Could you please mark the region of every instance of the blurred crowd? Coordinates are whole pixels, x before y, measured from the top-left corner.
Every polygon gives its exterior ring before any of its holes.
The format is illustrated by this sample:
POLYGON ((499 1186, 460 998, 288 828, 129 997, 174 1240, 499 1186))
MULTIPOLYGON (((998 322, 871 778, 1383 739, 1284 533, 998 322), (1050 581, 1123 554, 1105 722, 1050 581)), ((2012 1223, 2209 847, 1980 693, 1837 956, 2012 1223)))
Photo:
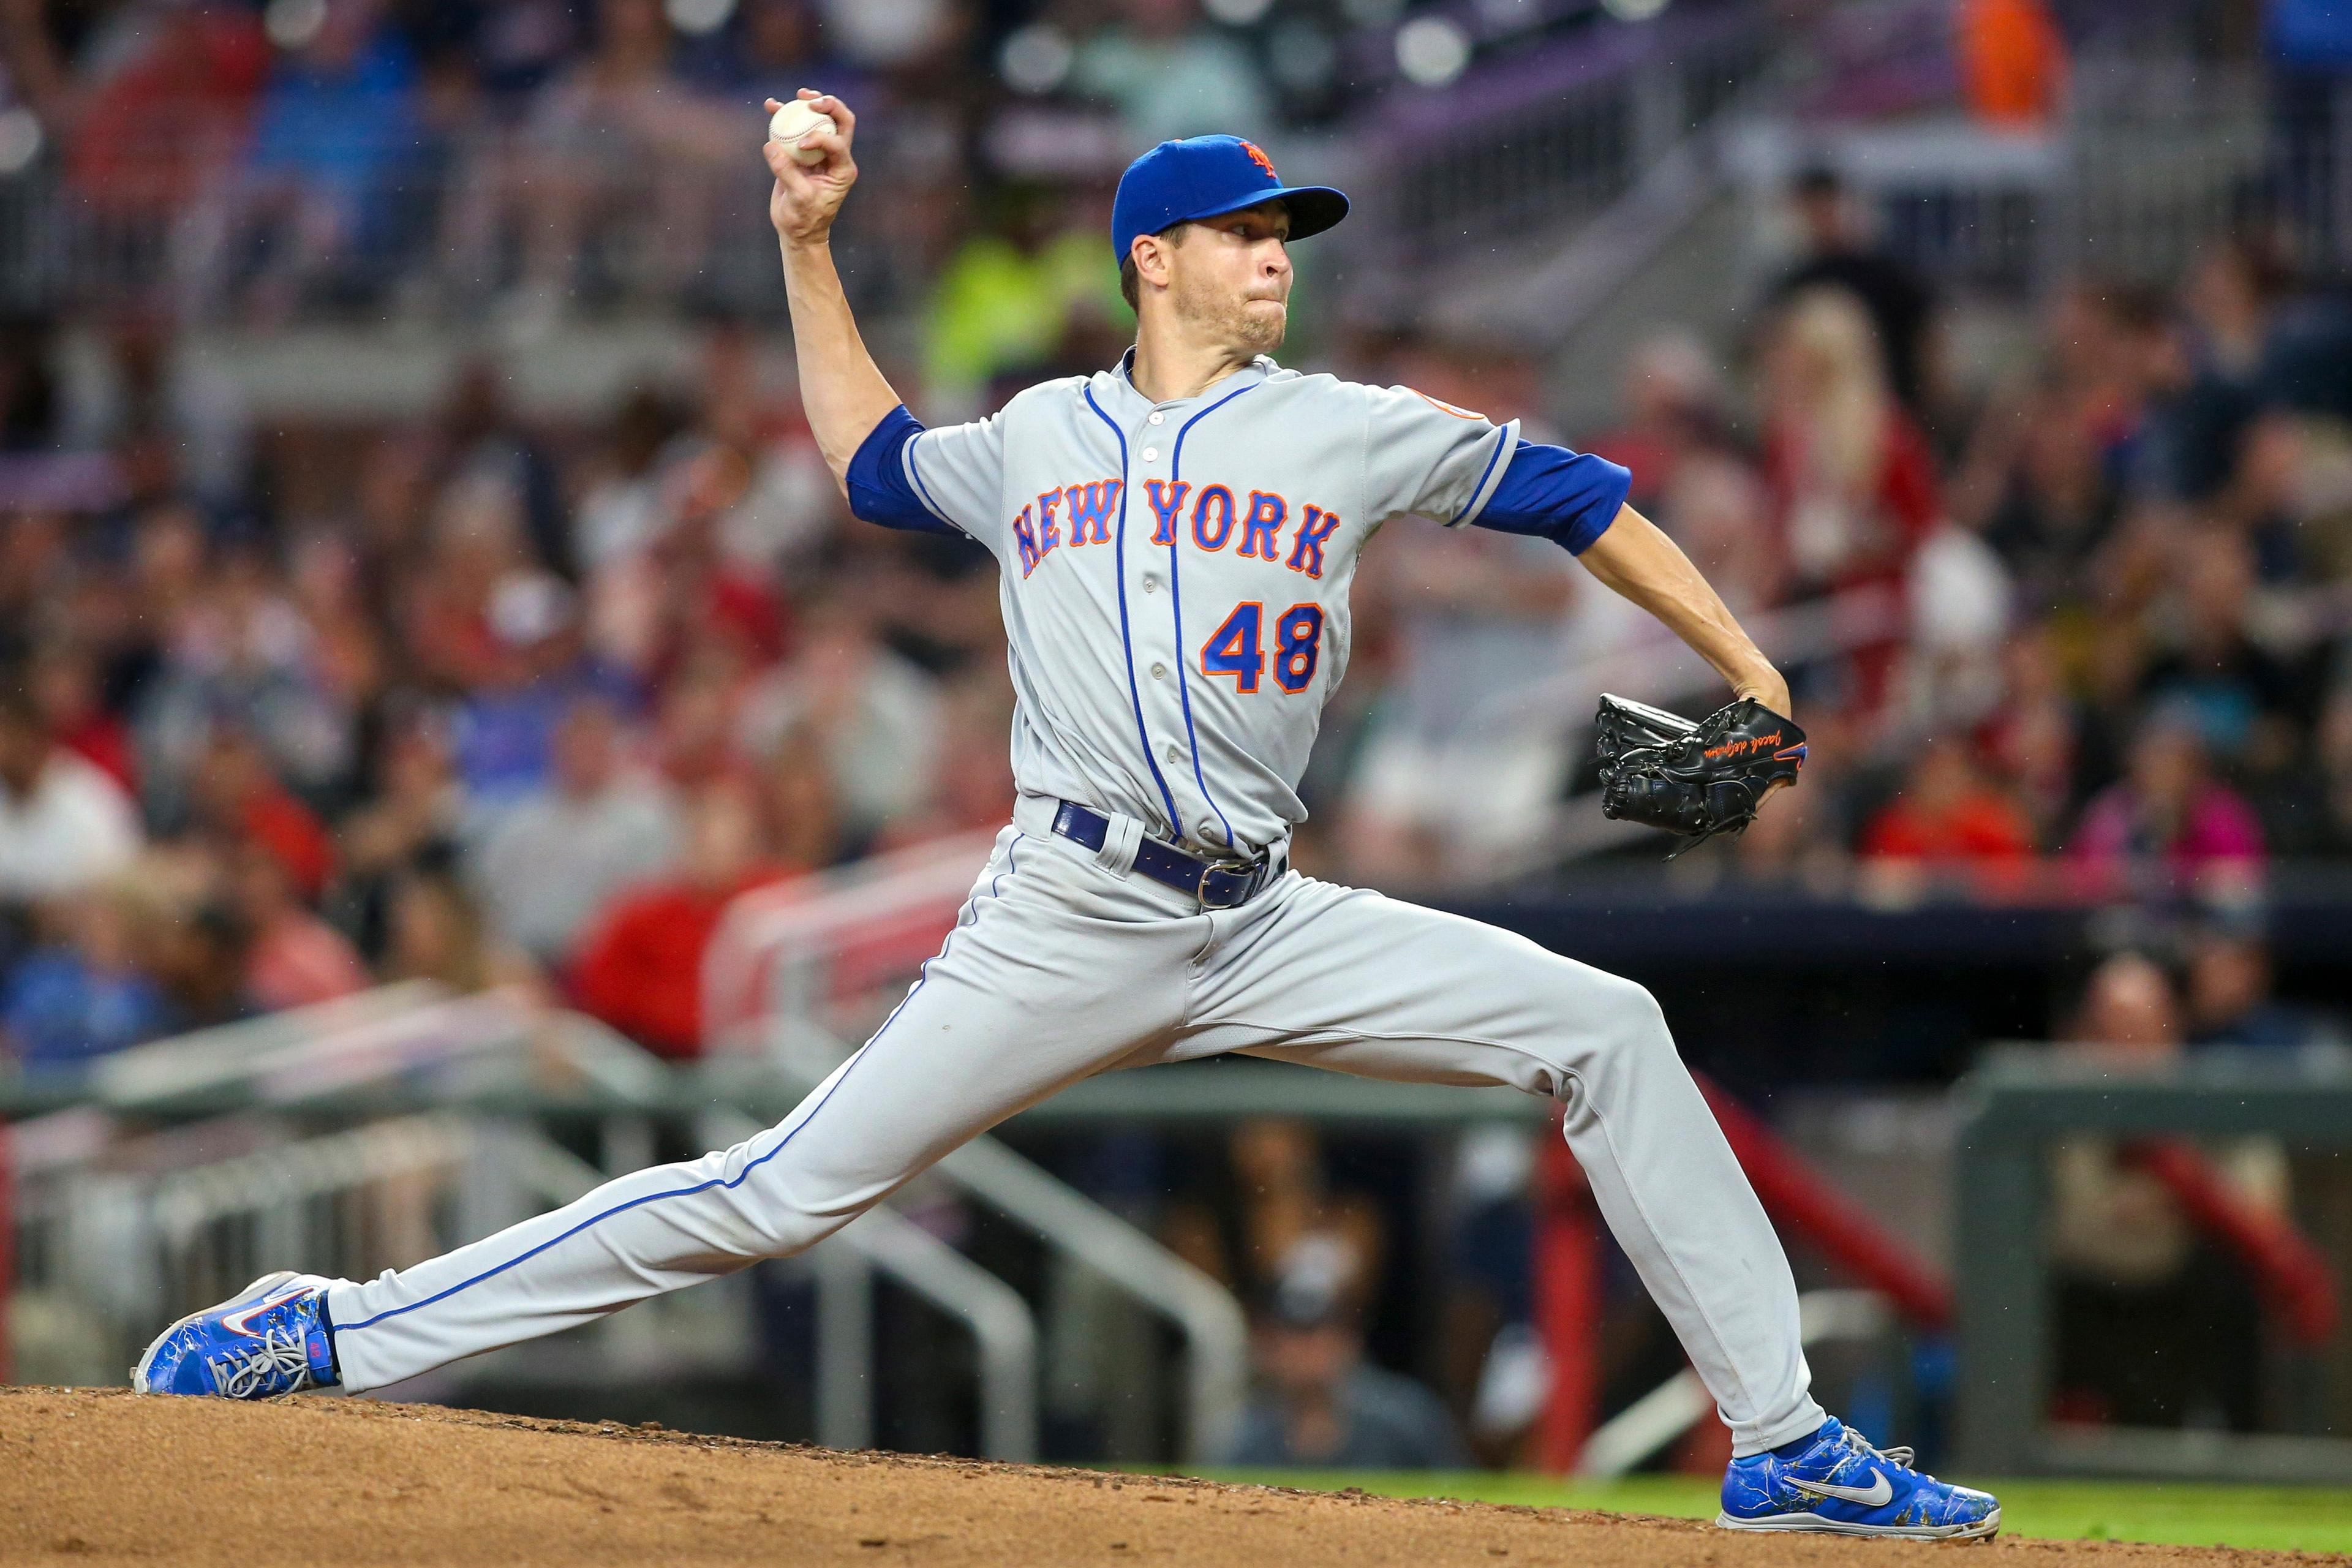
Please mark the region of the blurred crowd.
MULTIPOLYGON (((1993 896, 2121 897, 2178 889, 2216 896, 2249 894, 2277 858, 2340 859, 2352 849, 2352 301, 2289 259, 2262 230, 2215 241, 2175 289, 2084 277, 2067 281, 1988 369, 1965 365, 1933 282, 1874 245, 1864 215, 1827 168, 1805 171, 1788 193, 1801 252, 1764 292, 1748 342, 1713 344, 1669 329, 1636 346, 1625 367, 1621 424, 1601 431, 1542 430, 1540 390, 1507 356, 1409 356, 1400 379, 1444 377, 1445 396, 1529 414, 1531 433, 1560 436, 1627 465, 1635 505, 1672 533, 1783 662, 1812 749, 1803 786, 1780 796, 1758 826, 1691 858, 1693 874, 1793 875, 1895 893, 1951 885, 1993 896)), ((1495 792, 1481 826, 1491 831, 1517 802, 1540 815, 1573 774, 1576 750, 1534 717, 1542 700, 1563 698, 1562 668, 1656 696, 1673 651, 1645 619, 1571 571, 1511 542, 1435 542, 1414 531, 1371 552, 1366 568, 1377 640, 1363 755, 1336 813, 1341 860, 1376 881, 1440 881, 1479 847, 1463 837, 1458 787, 1470 775, 1495 792)))
MULTIPOLYGON (((865 302, 909 306, 993 197, 973 198, 976 185, 1105 186, 1132 154, 1165 137, 1241 124, 1276 146, 1284 131, 1328 121, 1343 100, 1397 74, 1389 35, 1405 0, 1347 0, 1272 13, 1271 0, 1126 0, 1101 5, 906 0, 12 0, 0 13, 8 61, 0 81, 0 180, 37 167, 51 172, 86 279, 63 281, 190 314, 268 321, 304 313, 451 312, 533 322, 645 301, 772 311, 759 189, 739 177, 766 97, 814 84, 875 113, 861 145, 886 192, 858 227, 865 302)), ((1554 11, 1590 14, 1591 6, 1529 3, 1511 25, 1520 38, 1554 11)))
POLYGON ((470 988, 502 980, 555 987, 659 1051, 698 1049, 699 948, 734 893, 889 847, 1000 824, 1010 807, 1008 682, 984 557, 852 525, 793 406, 761 390, 748 338, 724 330, 710 337, 689 402, 649 390, 569 442, 541 436, 507 413, 488 374, 466 376, 436 419, 366 435, 310 474, 297 461, 269 475, 267 500, 226 513, 195 492, 161 431, 125 436, 119 495, 93 507, 15 508, 5 538, 5 704, 0 704, 0 894, 18 914, 0 1016, 19 1055, 49 1060, 410 976, 470 988))
MULTIPOLYGON (((967 545, 863 527, 846 516, 797 405, 767 239, 758 313, 696 316, 689 367, 582 418, 519 410, 506 361, 485 352, 413 419, 258 419, 182 342, 167 300, 0 330, 0 1026, 12 1055, 47 1063, 403 977, 543 987, 670 1055, 699 1048, 698 954, 733 894, 1003 820, 1010 703, 992 563, 967 545)), ((1675 872, 2015 897, 2255 887, 2273 860, 2352 854, 2352 306, 2257 226, 2216 240, 2172 287, 2081 276, 2019 311, 1998 353, 1874 233, 1870 215, 1823 165, 1785 192, 1795 251, 1757 290, 1738 342, 1662 330, 1633 350, 1610 428, 1562 427, 1547 416, 1546 368, 1514 345, 1444 340, 1394 321, 1314 321, 1293 363, 1422 390, 1626 463, 1634 494, 1786 658, 1812 747, 1807 777, 1739 841, 1706 847, 1675 872)), ((891 255, 868 314, 898 385, 933 419, 984 411, 1030 380, 1111 363, 1129 330, 1101 244, 1104 170, 1160 134, 1324 115, 1322 100, 1276 90, 1275 14, 1164 0, 1004 16, 941 0, 620 0, 406 6, 371 0, 132 0, 76 7, 15 0, 7 81, 58 138, 58 165, 99 213, 178 222, 204 187, 242 191, 236 224, 160 239, 172 268, 207 255, 253 301, 351 277, 304 259, 365 251, 397 289, 418 258, 353 238, 460 231, 399 205, 436 125, 496 126, 463 182, 502 288, 578 304, 609 261, 677 305, 695 285, 627 236, 689 233, 712 173, 747 159, 742 108, 780 81, 853 82, 877 106, 861 243, 891 255), (1055 180, 971 179, 973 95, 1015 79, 1108 109, 1113 140, 1055 180), (562 170, 632 137, 678 179, 628 201, 562 170)), ((1601 686, 1696 707, 1712 688, 1672 670, 1663 634, 1544 542, 1408 522, 1383 532, 1357 583, 1355 656, 1307 779, 1298 863, 1330 875, 1420 892, 1549 867, 1587 768, 1580 716, 1601 686)), ((1349 30, 1394 16, 1369 3, 1327 17, 1341 61, 1349 30)))
POLYGON ((2342 857, 2352 846, 2352 647, 2346 639, 2352 512, 2352 301, 2297 279, 2288 259, 2258 231, 2213 245, 2175 289, 2079 278, 2057 291, 2009 372, 1970 390, 1953 380, 1933 291, 1858 232, 1833 175, 1814 171, 1794 191, 1811 252, 1782 279, 1761 332, 1753 419, 1740 426, 1720 375, 1696 346, 1667 339, 1637 354, 1625 399, 1633 421, 1597 443, 1636 468, 1636 502, 1652 510, 1747 611, 1824 595, 1852 607, 1851 624, 1813 641, 1831 657, 1792 656, 1800 715, 1814 739, 1807 783, 1737 848, 1750 868, 1853 854, 1885 878, 1943 867, 1992 888, 2037 858, 2056 858, 2073 885, 2093 892, 2129 892, 2147 871, 2196 883, 2251 882, 2274 857, 2342 857))
MULTIPOLYGON (((1117 171, 1160 137, 1241 128, 1287 159, 1398 74, 1428 90, 1477 48, 1594 17, 1581 3, 1449 5, 1399 0, 0 0, 0 1066, 68 1067, 130 1045, 404 980, 519 988, 592 1013, 666 1057, 700 1051, 702 957, 730 900, 888 852, 995 829, 1011 808, 1009 687, 993 563, 972 545, 865 527, 847 516, 799 407, 754 153, 761 98, 815 84, 859 107, 863 184, 839 238, 850 289, 895 384, 933 422, 983 414, 1023 384, 1112 364, 1132 331, 1102 240, 1117 171), (414 417, 254 416, 237 384, 185 347, 193 328, 336 320, 496 328, 414 417), (525 406, 514 367, 572 319, 637 313, 677 334, 687 364, 583 414, 525 406), (66 213, 71 246, 17 244, 66 213)), ((1309 255, 1290 363, 1417 389, 1627 465, 1633 493, 1783 659, 1811 746, 1805 779, 1739 840, 1705 846, 1663 874, 1859 894, 2136 903, 2052 1032, 2149 1061, 2214 1045, 2292 1048, 2344 1037, 2342 1018, 2277 999, 2260 896, 2278 863, 2352 858, 2352 294, 2259 220, 2212 239, 2178 279, 2074 276, 2030 301, 1968 300, 1892 249, 1827 161, 1782 191, 1790 245, 1727 337, 1661 324, 1626 356, 1615 418, 1583 428, 1528 350, 1325 307, 1309 255), (2188 892, 2196 918, 2147 917, 2188 892)), ((1358 575, 1350 675, 1326 715, 1293 859, 1308 871, 1428 897, 1555 872, 1572 852, 1656 864, 1655 838, 1598 837, 1583 717, 1604 688, 1697 711, 1721 696, 1654 626, 1546 542, 1410 521, 1382 531, 1358 575)), ((1392 1219, 1413 1203, 1286 1123, 1249 1122, 1150 1194, 1162 1239, 1251 1304, 1261 1385, 1232 1460, 1403 1468, 1522 1458, 1550 1377, 1532 1330, 1530 1138, 1498 1127, 1465 1140, 1442 1202, 1445 1292, 1419 1344, 1382 1309, 1422 1260, 1392 1219)), ((2252 1424, 2253 1300, 2137 1150, 2080 1146, 2056 1170, 2063 1407, 2086 1418, 2252 1424)), ((2067 46, 2040 0, 1961 0, 1948 49, 1976 119, 2028 132, 2061 112, 2067 46)), ((2290 163, 2342 142, 2352 35, 2329 0, 2269 7, 2290 163)), ((2248 1145, 2222 1173, 2253 1210, 2282 1211, 2293 1186, 2276 1150, 2248 1145)))

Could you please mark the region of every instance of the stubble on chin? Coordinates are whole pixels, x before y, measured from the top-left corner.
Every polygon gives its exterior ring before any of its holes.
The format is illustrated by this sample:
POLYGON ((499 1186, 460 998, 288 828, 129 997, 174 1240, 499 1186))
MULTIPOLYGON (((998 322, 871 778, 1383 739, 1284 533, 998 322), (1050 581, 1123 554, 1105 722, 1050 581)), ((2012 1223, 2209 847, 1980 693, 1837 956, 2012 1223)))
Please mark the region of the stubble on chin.
POLYGON ((1256 354, 1269 354, 1281 346, 1286 331, 1286 307, 1267 310, 1246 304, 1236 308, 1233 341, 1256 354))
POLYGON ((1210 328, 1215 339, 1256 354, 1268 354, 1279 348, 1286 333, 1286 304, 1262 300, 1235 300, 1228 296, 1206 300, 1196 296, 1179 300, 1180 314, 1210 328))

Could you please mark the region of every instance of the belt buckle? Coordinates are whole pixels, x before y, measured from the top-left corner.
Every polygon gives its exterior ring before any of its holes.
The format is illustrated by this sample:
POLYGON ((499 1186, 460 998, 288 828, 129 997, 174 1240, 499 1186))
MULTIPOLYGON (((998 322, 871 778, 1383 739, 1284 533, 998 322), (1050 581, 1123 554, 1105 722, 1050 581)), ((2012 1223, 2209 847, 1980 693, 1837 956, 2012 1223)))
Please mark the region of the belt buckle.
POLYGON ((1205 909, 1233 909, 1246 901, 1252 891, 1248 879, 1256 868, 1255 862, 1243 860, 1205 861, 1195 889, 1195 897, 1205 909), (1244 878, 1240 896, 1226 901, 1218 901, 1211 898, 1208 888, 1210 879, 1220 872, 1235 873, 1244 878))

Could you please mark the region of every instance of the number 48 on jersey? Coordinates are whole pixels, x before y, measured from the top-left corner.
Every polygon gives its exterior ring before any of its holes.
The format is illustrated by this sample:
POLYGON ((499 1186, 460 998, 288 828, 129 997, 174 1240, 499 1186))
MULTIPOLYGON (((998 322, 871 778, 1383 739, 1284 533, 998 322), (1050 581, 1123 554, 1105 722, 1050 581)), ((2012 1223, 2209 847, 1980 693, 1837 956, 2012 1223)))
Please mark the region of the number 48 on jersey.
MULTIPOLYGON (((1264 606, 1258 602, 1242 602, 1204 642, 1201 653, 1201 668, 1205 675, 1234 677, 1238 693, 1248 694, 1258 692, 1267 662, 1263 638, 1264 606)), ((1320 605, 1301 602, 1283 611, 1275 621, 1274 679, 1286 693, 1304 692, 1312 682, 1318 664, 1325 615, 1320 605)))

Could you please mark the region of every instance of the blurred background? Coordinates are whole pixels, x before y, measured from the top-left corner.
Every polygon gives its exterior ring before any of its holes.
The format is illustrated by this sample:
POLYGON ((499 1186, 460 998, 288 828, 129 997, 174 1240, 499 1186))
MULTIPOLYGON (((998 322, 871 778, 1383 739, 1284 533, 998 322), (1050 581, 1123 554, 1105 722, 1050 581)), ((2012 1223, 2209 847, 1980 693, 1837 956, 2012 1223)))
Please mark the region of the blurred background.
MULTIPOLYGON (((1797 1259, 1824 1399, 1872 1436, 1977 1468, 2352 1479, 2352 12, 2328 0, 0 0, 0 1355, 22 1382, 114 1382, 160 1324, 275 1267, 366 1275, 775 1120, 878 1018, 943 932, 1012 798, 994 564, 975 548, 851 521, 799 408, 759 151, 763 98, 814 85, 856 108, 861 179, 835 242, 869 343, 921 417, 973 418, 1034 380, 1111 364, 1131 332, 1104 235, 1118 173, 1161 137, 1233 131, 1358 201, 1347 226, 1300 247, 1288 364, 1415 387, 1612 458, 1791 676, 1811 764, 1750 834, 1681 856, 1599 816, 1587 721, 1602 689, 1702 712, 1723 695, 1697 663, 1548 543, 1400 522, 1370 551, 1356 593, 1357 654, 1304 786, 1303 868, 1469 912, 1652 985, 1797 1259)), ((1727 1450, 1538 1103, 1226 1063, 1087 1083, 971 1149, 814 1254, 418 1381, 405 1396, 837 1443, 1079 1460, 1705 1472, 1727 1450)))

